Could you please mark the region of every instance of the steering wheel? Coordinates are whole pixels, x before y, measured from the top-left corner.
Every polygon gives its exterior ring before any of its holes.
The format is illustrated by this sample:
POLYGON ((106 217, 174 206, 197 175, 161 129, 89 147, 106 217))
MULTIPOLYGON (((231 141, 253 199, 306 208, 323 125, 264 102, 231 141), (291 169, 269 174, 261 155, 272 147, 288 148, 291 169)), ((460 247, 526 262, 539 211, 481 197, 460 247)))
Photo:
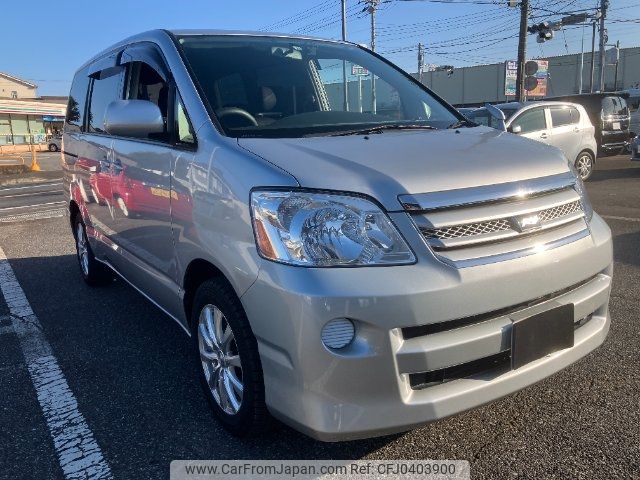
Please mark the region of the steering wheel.
POLYGON ((220 122, 224 124, 226 127, 237 128, 248 126, 259 126, 254 116, 246 110, 236 107, 226 107, 219 109, 215 112, 220 122), (236 117, 236 121, 223 121, 224 119, 231 117, 236 117))

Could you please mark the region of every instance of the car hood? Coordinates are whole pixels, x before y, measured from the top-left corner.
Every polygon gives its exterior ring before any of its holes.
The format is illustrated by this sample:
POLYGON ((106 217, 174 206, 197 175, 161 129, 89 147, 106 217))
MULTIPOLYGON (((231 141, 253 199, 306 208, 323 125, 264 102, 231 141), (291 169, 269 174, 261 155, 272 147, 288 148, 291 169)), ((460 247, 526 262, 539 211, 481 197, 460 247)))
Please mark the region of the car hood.
POLYGON ((435 130, 385 131, 378 134, 284 139, 244 138, 239 139, 240 146, 288 172, 295 177, 301 187, 363 193, 373 197, 383 204, 386 209, 392 211, 402 209, 397 195, 423 193, 510 182, 568 172, 568 164, 560 150, 545 144, 486 127, 476 127, 457 130, 435 130))

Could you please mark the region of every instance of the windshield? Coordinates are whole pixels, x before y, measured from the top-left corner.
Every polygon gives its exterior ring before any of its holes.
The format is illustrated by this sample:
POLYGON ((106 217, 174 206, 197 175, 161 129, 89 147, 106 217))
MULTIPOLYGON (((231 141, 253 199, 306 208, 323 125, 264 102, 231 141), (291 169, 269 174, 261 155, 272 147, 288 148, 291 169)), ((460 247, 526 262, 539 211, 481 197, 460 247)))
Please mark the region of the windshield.
POLYGON ((179 37, 178 41, 209 105, 219 121, 226 135, 234 137, 293 137, 331 134, 353 129, 400 125, 445 128, 461 120, 446 106, 390 65, 360 47, 323 41, 268 37, 187 35, 179 37))

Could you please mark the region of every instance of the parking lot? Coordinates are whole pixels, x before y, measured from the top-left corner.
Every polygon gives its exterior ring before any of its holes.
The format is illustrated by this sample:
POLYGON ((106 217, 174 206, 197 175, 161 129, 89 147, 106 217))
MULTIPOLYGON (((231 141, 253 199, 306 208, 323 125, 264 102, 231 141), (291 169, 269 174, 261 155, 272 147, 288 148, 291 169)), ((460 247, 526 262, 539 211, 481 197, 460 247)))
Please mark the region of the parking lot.
MULTIPOLYGON (((196 378, 190 341, 178 326, 120 279, 105 288, 91 289, 82 282, 75 257, 74 245, 67 218, 62 215, 61 181, 55 171, 56 154, 45 154, 51 171, 36 183, 13 183, 0 186, 0 263, 5 255, 41 326, 40 337, 47 343, 78 406, 72 412, 80 412, 114 478, 133 479, 166 478, 171 459, 398 459, 465 459, 471 462, 472 478, 561 478, 636 478, 640 469, 640 258, 640 163, 632 164, 625 155, 600 159, 588 188, 595 210, 607 220, 614 234, 615 273, 611 304, 612 325, 606 344, 576 364, 542 382, 502 400, 404 434, 362 441, 333 444, 316 442, 274 421, 271 431, 260 438, 234 439, 215 422, 196 378)), ((1 478, 64 478, 59 452, 27 366, 20 337, 12 327, 8 306, 0 295, 0 383, 4 390, 0 400, 1 478)))

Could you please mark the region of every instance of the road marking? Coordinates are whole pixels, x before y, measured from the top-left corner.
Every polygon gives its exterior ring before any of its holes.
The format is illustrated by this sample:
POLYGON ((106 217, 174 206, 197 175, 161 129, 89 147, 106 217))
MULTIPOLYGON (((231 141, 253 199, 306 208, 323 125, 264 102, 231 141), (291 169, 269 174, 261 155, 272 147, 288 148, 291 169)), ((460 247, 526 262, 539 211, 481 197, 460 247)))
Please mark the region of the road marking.
POLYGON ((62 195, 63 191, 53 190, 47 190, 43 191, 33 192, 27 193, 23 193, 7 195, 1 195, 1 190, 0 193, 0 198, 13 198, 31 196, 35 196, 58 195, 62 195))
POLYGON ((5 216, 0 216, 0 223, 24 221, 44 219, 52 218, 56 218, 64 216, 67 210, 65 209, 54 209, 56 210, 40 211, 32 213, 25 213, 13 215, 5 216))
POLYGON ((66 479, 113 479, 112 474, 94 437, 78 407, 77 401, 70 389, 50 346, 43 333, 42 327, 37 317, 32 310, 2 248, 0 246, 0 288, 9 309, 13 329, 18 338, 31 380, 35 388, 38 400, 47 423, 62 470, 66 479))
POLYGON ((67 203, 64 201, 59 201, 57 202, 49 202, 38 204, 20 206, 12 207, 8 207, 0 208, 0 211, 13 210, 15 209, 28 208, 38 207, 52 205, 58 205, 67 203))
POLYGON ((14 187, 0 188, 0 192, 3 192, 13 190, 18 190, 29 189, 45 187, 55 186, 62 185, 62 182, 57 182, 55 183, 35 183, 31 185, 18 187, 14 187))
POLYGON ((618 216, 600 215, 603 216, 601 217, 606 219, 617 220, 633 222, 640 222, 640 218, 630 217, 618 216))

